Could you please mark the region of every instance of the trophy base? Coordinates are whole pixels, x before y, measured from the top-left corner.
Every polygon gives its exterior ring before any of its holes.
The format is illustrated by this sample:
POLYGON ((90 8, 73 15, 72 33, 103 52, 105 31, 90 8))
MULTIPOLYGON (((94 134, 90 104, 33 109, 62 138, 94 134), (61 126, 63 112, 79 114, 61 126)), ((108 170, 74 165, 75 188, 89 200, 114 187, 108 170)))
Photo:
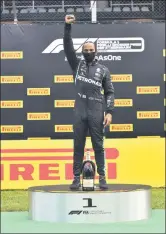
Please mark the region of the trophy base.
POLYGON ((146 185, 126 184, 113 184, 108 186, 108 190, 104 191, 100 189, 97 184, 94 191, 82 191, 82 188, 76 191, 71 191, 68 185, 55 185, 41 186, 31 187, 28 189, 29 195, 29 219, 36 221, 58 222, 75 223, 101 223, 122 222, 135 221, 149 219, 151 216, 151 186, 146 185))

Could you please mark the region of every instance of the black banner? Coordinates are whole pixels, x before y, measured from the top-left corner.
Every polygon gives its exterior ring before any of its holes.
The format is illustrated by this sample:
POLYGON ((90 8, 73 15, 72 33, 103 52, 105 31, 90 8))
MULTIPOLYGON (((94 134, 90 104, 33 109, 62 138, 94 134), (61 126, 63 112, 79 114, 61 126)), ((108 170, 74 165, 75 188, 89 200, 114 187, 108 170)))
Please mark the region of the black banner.
MULTIPOLYGON (((74 97, 74 85, 71 70, 65 58, 62 43, 64 24, 41 25, 37 24, 27 25, 13 25, 5 24, 1 26, 1 139, 25 139, 33 137, 68 138, 72 138, 73 111, 74 97)), ((113 116, 113 121, 109 129, 106 129, 106 137, 117 138, 144 136, 164 136, 165 110, 164 102, 165 94, 165 83, 164 76, 165 56, 164 52, 165 46, 165 41, 164 37, 165 27, 164 23, 148 24, 140 24, 132 23, 128 24, 103 25, 99 24, 77 24, 72 26, 72 35, 75 48, 78 56, 81 56, 81 46, 87 40, 94 41, 98 49, 98 57, 99 61, 110 69, 112 79, 115 89, 115 112, 113 116)))

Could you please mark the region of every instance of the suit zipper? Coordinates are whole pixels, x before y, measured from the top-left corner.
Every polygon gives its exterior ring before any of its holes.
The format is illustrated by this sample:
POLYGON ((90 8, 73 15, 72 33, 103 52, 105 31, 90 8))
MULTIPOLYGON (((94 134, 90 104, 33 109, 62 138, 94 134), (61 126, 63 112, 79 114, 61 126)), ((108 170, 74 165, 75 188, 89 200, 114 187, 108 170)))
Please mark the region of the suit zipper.
POLYGON ((88 79, 89 77, 89 65, 87 65, 88 67, 88 79))
MULTIPOLYGON (((89 64, 87 64, 88 70, 88 77, 87 77, 89 80, 89 64)), ((88 96, 87 98, 87 108, 88 106, 88 96)))

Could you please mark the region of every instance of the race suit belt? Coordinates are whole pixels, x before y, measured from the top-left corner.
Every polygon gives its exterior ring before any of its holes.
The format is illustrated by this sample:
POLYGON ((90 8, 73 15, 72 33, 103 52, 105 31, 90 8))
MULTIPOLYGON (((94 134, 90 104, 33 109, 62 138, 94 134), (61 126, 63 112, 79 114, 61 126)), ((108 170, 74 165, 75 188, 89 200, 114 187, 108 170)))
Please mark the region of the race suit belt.
POLYGON ((92 97, 87 97, 86 95, 78 93, 79 97, 85 99, 93 100, 98 101, 102 101, 102 99, 100 99, 92 97))

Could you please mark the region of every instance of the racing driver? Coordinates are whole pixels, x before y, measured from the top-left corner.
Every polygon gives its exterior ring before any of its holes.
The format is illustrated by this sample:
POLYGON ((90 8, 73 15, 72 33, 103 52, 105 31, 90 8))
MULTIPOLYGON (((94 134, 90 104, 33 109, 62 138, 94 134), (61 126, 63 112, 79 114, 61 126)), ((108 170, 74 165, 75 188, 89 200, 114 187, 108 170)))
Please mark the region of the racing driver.
POLYGON ((89 131, 91 138, 93 148, 95 155, 95 159, 97 167, 97 171, 99 175, 99 185, 100 189, 105 190, 109 188, 106 182, 105 171, 105 160, 103 139, 104 137, 104 127, 109 126, 112 121, 112 115, 114 107, 114 88, 110 78, 110 73, 107 67, 103 65, 99 64, 96 58, 96 49, 94 43, 88 41, 84 43, 82 47, 82 51, 83 59, 78 59, 75 52, 71 35, 71 24, 75 22, 75 15, 66 15, 65 19, 64 34, 63 42, 64 44, 64 51, 67 58, 69 64, 72 70, 75 84, 76 95, 75 99, 74 118, 73 130, 74 132, 74 142, 73 171, 74 179, 70 187, 71 190, 78 190, 81 185, 80 180, 81 171, 84 155, 84 151, 87 133, 89 131))

